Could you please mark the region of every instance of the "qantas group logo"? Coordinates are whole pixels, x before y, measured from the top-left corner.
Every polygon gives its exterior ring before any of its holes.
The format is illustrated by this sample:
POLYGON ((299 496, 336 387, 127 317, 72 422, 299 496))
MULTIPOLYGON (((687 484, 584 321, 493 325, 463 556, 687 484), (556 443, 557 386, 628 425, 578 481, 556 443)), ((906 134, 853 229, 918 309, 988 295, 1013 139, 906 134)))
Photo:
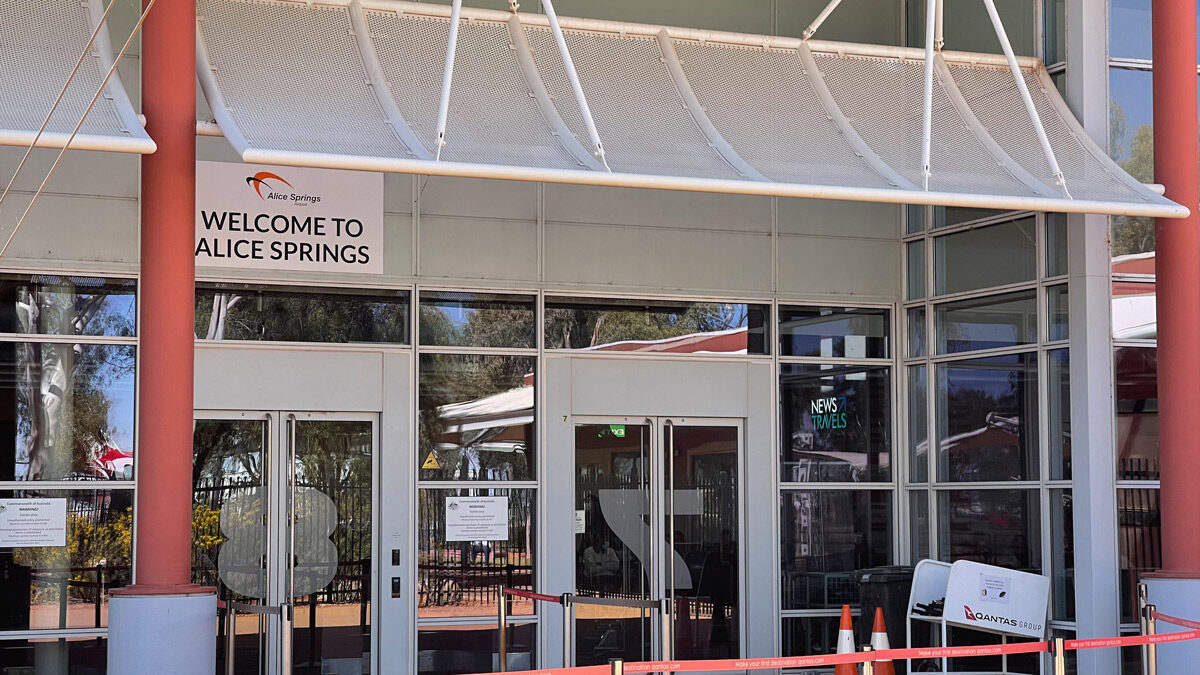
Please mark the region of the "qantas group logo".
POLYGON ((292 203, 294 205, 304 205, 317 203, 321 201, 321 196, 306 194, 298 194, 290 182, 281 176, 267 171, 261 171, 245 178, 247 185, 253 188, 259 198, 265 201, 273 201, 280 200, 292 203))
POLYGON ((973 621, 978 619, 973 612, 969 607, 964 605, 964 609, 966 618, 973 621))
POLYGON ((975 612, 969 606, 963 605, 965 618, 970 621, 984 621, 1022 629, 1026 629, 1041 630, 1042 625, 1027 621, 1019 621, 1009 617, 993 614, 987 614, 983 612, 975 612))

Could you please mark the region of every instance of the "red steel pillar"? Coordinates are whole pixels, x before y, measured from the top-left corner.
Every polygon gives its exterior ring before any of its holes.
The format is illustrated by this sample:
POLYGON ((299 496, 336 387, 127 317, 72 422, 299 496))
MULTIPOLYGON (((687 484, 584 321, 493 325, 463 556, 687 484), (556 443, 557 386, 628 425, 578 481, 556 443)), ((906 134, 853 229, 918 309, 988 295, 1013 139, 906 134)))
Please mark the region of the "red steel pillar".
POLYGON ((1200 153, 1198 147, 1196 0, 1153 0, 1153 45, 1154 173, 1156 181, 1166 186, 1166 196, 1192 210, 1188 219, 1158 219, 1156 226, 1158 404, 1160 437, 1162 565, 1165 573, 1200 573, 1200 540, 1195 525, 1200 513, 1200 206, 1200 153))
POLYGON ((135 463, 137 483, 134 585, 115 592, 110 609, 109 673, 212 673, 215 669, 215 591, 190 584, 192 524, 192 451, 194 323, 195 80, 196 16, 195 0, 156 0, 142 31, 142 97, 148 132, 157 144, 157 152, 143 157, 141 165, 139 415, 138 440, 135 463))

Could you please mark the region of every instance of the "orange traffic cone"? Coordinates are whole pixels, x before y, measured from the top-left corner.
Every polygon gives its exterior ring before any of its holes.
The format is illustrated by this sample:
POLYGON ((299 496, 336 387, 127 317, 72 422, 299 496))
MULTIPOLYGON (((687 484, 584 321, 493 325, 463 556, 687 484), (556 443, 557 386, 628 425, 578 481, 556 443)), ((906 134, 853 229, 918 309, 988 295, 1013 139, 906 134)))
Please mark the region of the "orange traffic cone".
MULTIPOLYGON (((856 653, 850 606, 844 604, 842 608, 836 654, 856 653)), ((834 675, 858 675, 858 669, 855 664, 839 664, 835 666, 834 675)))
MULTIPOLYGON (((888 650, 890 647, 884 617, 881 608, 877 607, 875 613, 874 621, 871 639, 871 646, 873 651, 888 650)), ((891 659, 875 661, 873 671, 875 675, 895 675, 895 670, 891 659)))

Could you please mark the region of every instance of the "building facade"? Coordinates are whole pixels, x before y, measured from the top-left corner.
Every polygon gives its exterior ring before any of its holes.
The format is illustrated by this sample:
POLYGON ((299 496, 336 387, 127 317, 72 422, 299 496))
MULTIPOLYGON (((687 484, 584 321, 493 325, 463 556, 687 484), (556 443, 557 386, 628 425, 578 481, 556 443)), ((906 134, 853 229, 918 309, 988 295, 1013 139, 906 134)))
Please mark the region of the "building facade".
MULTIPOLYGON (((1136 633, 1135 596, 1139 574, 1160 568, 1157 441, 1152 219, 1097 216, 649 190, 383 173, 383 258, 372 274, 225 265, 197 268, 192 581, 215 588, 228 606, 289 607, 280 615, 244 607, 234 623, 218 625, 218 668, 240 673, 472 673, 497 668, 496 586, 632 601, 632 606, 578 606, 570 651, 577 665, 628 659, 801 655, 834 651, 840 607, 858 602, 857 570, 926 559, 979 561, 1050 576, 1049 627, 1056 637, 1136 633), (671 637, 662 638, 660 610, 636 605, 672 598, 671 637)), ((67 508, 65 546, 0 548, 0 670, 42 673, 104 673, 109 589, 130 584, 141 513, 136 512, 138 426, 156 403, 139 396, 139 166, 133 155, 71 151, 1 261, 0 349, 7 364, 0 497, 62 500, 67 508)), ((1089 134, 1132 176, 1149 183, 1149 0, 1005 0, 999 8, 1017 53, 1042 58, 1089 134)), ((791 37, 800 36, 824 2, 561 2, 562 15, 791 37)), ((821 39, 904 46, 923 45, 924 3, 846 0, 819 30, 821 39)), ((562 664, 562 609, 515 598, 506 654, 510 670, 562 664)), ((947 4, 946 49, 995 53, 1000 49, 981 4, 947 4)), ((55 155, 39 149, 13 187, 17 215, 31 199, 55 155)), ((1088 653, 1078 673, 1138 673, 1140 653, 1088 653)), ((198 160, 241 162, 224 138, 197 136, 198 160)), ((108 23, 115 42, 129 34, 138 13, 118 2, 108 23)), ((137 46, 120 63, 119 78, 138 104, 137 46)), ((1020 672, 1047 672, 1050 662, 1028 657, 1008 661, 1020 672)), ((0 168, 15 171, 23 149, 0 147, 0 168)), ((998 662, 955 663, 959 670, 995 669, 998 662)), ((197 120, 213 115, 201 96, 197 120)))

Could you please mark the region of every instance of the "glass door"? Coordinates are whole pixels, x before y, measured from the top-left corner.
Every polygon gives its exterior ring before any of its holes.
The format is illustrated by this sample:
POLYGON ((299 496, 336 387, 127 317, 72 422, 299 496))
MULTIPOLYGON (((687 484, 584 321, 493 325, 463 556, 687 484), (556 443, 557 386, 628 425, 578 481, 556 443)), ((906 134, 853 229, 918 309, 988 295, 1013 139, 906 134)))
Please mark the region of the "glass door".
POLYGON ((195 582, 216 586, 232 617, 219 628, 217 673, 359 675, 370 672, 373 511, 373 461, 375 454, 375 415, 270 412, 211 414, 196 420, 194 436, 194 522, 193 575, 195 582))
POLYGON ((578 603, 575 610, 575 665, 603 664, 613 657, 634 661, 664 658, 693 659, 729 658, 739 656, 739 560, 740 504, 739 481, 741 422, 736 420, 642 419, 580 420, 575 426, 575 592, 578 596, 642 602, 667 598, 668 618, 650 609, 578 603))

